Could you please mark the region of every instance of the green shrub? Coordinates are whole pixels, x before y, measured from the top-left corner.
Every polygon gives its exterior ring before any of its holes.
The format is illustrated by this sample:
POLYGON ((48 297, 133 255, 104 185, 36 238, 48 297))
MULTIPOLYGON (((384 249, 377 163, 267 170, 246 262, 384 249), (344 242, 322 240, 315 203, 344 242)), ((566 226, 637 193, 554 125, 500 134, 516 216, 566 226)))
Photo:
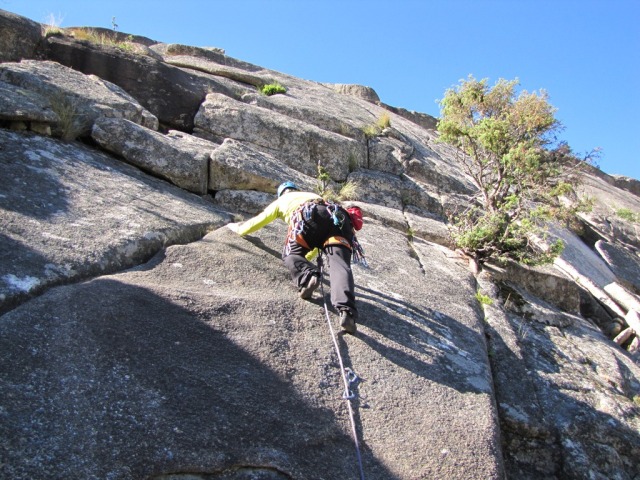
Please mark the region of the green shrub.
POLYGON ((475 295, 476 300, 482 305, 486 305, 488 306, 493 304, 493 300, 488 296, 483 294, 479 291, 477 291, 475 295))
POLYGON ((270 96, 277 94, 283 94, 287 91, 285 87, 276 82, 264 85, 260 89, 260 91, 263 95, 270 96))
POLYGON ((478 206, 449 214, 452 230, 452 237, 458 247, 480 264, 490 259, 511 258, 520 262, 532 264, 549 262, 563 250, 562 242, 558 241, 546 249, 538 240, 546 236, 546 224, 550 221, 571 222, 577 212, 590 209, 586 201, 567 203, 580 179, 581 167, 597 155, 597 149, 581 159, 574 155, 567 144, 555 140, 561 125, 555 117, 555 108, 549 104, 546 92, 516 92, 517 80, 509 81, 501 79, 493 87, 489 87, 486 80, 479 81, 470 76, 468 80, 446 91, 445 96, 440 102, 441 116, 437 126, 441 141, 454 146, 459 152, 456 159, 477 188, 478 206))

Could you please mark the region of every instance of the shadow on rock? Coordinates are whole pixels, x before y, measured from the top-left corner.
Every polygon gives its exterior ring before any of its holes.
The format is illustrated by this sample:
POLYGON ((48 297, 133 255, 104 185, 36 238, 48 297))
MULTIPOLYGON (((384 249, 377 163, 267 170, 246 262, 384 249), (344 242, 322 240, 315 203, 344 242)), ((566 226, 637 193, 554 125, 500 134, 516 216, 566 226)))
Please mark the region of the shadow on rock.
MULTIPOLYGON (((216 474, 229 469, 261 467, 280 474, 277 478, 314 479, 320 470, 329 478, 357 477, 353 440, 336 421, 333 411, 310 406, 288 383, 246 351, 238 347, 204 319, 147 289, 104 278, 73 286, 59 287, 4 316, 0 326, 1 416, 2 477, 10 478, 36 478, 44 471, 55 478, 153 478, 172 473, 216 474)), ((395 477, 373 458, 366 461, 387 480, 395 477)))
POLYGON ((388 359, 401 368, 421 377, 455 389, 460 392, 487 393, 491 391, 491 384, 478 360, 472 355, 483 355, 483 361, 486 355, 481 353, 484 346, 471 354, 461 349, 465 342, 474 343, 474 339, 481 341, 477 333, 450 316, 429 308, 422 308, 360 286, 357 291, 360 300, 360 322, 381 336, 384 342, 359 330, 358 337, 381 356, 388 359))

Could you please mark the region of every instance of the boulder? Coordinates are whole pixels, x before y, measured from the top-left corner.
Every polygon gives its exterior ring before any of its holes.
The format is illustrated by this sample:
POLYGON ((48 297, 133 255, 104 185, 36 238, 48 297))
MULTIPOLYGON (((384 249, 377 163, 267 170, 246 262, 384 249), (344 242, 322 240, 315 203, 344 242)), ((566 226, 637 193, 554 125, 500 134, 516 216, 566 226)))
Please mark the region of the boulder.
POLYGON ((181 56, 186 56, 206 59, 223 65, 226 63, 226 58, 224 49, 213 47, 206 48, 179 44, 156 43, 156 44, 152 46, 152 49, 164 57, 181 56))
POLYGON ((428 114, 423 113, 414 111, 410 111, 406 109, 398 107, 391 106, 380 102, 380 105, 386 109, 402 117, 407 119, 425 129, 430 130, 437 130, 437 125, 438 119, 428 114))
POLYGON ((16 122, 24 124, 26 129, 27 125, 30 125, 32 130, 36 130, 46 134, 51 135, 51 127, 59 123, 60 117, 55 112, 50 101, 45 97, 35 92, 23 89, 14 85, 0 81, 0 121, 9 125, 15 127, 16 122), (46 130, 42 132, 43 125, 46 130))
POLYGON ((0 62, 13 62, 25 59, 34 58, 38 53, 42 45, 42 25, 29 19, 4 10, 0 9, 0 62))
POLYGON ((308 177, 293 169, 284 165, 268 154, 262 153, 238 141, 231 139, 226 139, 221 146, 212 152, 209 173, 209 188, 214 191, 230 189, 239 190, 256 190, 271 193, 276 193, 279 184, 285 181, 292 181, 301 189, 314 191, 316 180, 308 177))
POLYGON ((439 145, 433 145, 432 148, 427 148, 423 145, 417 144, 414 149, 411 155, 404 163, 404 169, 406 174, 420 181, 429 185, 438 190, 449 194, 468 195, 473 195, 477 192, 477 188, 472 184, 470 180, 455 173, 455 169, 444 160, 451 154, 446 149, 439 145))
POLYGON ((129 53, 112 46, 94 44, 61 37, 51 37, 47 39, 49 58, 88 75, 95 75, 120 87, 138 100, 142 105, 156 116, 161 123, 175 129, 190 132, 193 128, 193 119, 208 91, 221 91, 229 93, 226 87, 212 78, 206 79, 200 76, 193 75, 163 62, 147 56, 129 53))
POLYGON ((440 199, 421 184, 405 175, 401 177, 378 171, 361 169, 349 174, 349 181, 355 183, 360 193, 359 200, 401 210, 408 205, 412 205, 437 216, 443 215, 443 209, 440 199))
POLYGON ((264 68, 226 55, 224 49, 216 47, 202 47, 171 43, 172 44, 158 43, 150 48, 163 57, 165 62, 170 63, 174 57, 180 57, 183 59, 190 58, 197 61, 199 59, 242 70, 249 72, 257 72, 267 70, 264 68))
POLYGON ((393 174, 398 175, 404 172, 406 163, 412 151, 410 147, 398 139, 383 137, 374 137, 368 141, 368 168, 372 170, 377 170, 393 174))
POLYGON ((14 85, 45 98, 60 120, 56 126, 57 135, 67 139, 72 139, 89 133, 95 120, 102 116, 128 119, 134 122, 157 128, 157 119, 142 107, 136 100, 123 90, 107 81, 94 76, 88 76, 52 61, 25 60, 19 63, 0 63, 0 80, 14 85))
POLYGON ((592 209, 588 212, 580 214, 581 216, 607 238, 612 241, 620 241, 640 250, 640 232, 638 225, 620 216, 619 212, 623 210, 640 213, 640 197, 616 187, 614 178, 598 171, 599 174, 585 175, 578 189, 578 193, 581 197, 591 199, 593 203, 592 209))
POLYGON ((615 186, 619 188, 630 192, 635 195, 640 197, 640 180, 621 175, 612 175, 614 182, 615 186))
POLYGON ((144 170, 169 181, 177 186, 194 193, 202 195, 206 194, 208 190, 209 168, 209 160, 212 152, 217 148, 216 144, 185 134, 164 135, 136 124, 127 120, 107 118, 102 117, 96 121, 92 130, 92 138, 106 150, 114 153, 122 157, 128 162, 144 170))
POLYGON ((408 238, 408 224, 406 219, 399 210, 379 205, 358 201, 350 201, 349 204, 361 208, 365 225, 371 220, 376 220, 389 228, 392 228, 398 230, 408 238))
POLYGON ((224 65, 224 58, 216 61, 210 61, 211 53, 207 52, 207 57, 203 58, 201 56, 179 55, 174 54, 164 57, 166 63, 185 69, 196 70, 218 77, 223 77, 253 87, 244 91, 244 93, 252 92, 266 84, 272 83, 272 79, 267 76, 262 76, 252 73, 240 68, 224 65), (222 60, 223 64, 217 63, 222 60))
POLYGON ((446 223, 442 217, 430 213, 415 206, 410 205, 405 208, 404 214, 412 233, 412 235, 438 244, 452 248, 453 246, 451 235, 446 223))
POLYGON ((555 306, 565 312, 576 314, 580 312, 580 289, 576 283, 566 275, 559 272, 557 268, 543 265, 534 267, 520 264, 510 261, 500 269, 489 265, 490 270, 498 281, 514 284, 538 298, 555 306))
POLYGON ((99 38, 103 38, 107 41, 103 43, 122 44, 138 44, 147 47, 151 47, 159 43, 157 41, 146 37, 116 30, 112 28, 96 27, 85 27, 67 27, 62 30, 65 35, 71 35, 72 37, 81 36, 78 32, 86 33, 99 38))
POLYGON ((380 99, 374 89, 370 87, 360 85, 352 84, 325 84, 337 92, 342 94, 354 96, 362 99, 372 103, 376 103, 380 101, 380 99))
POLYGON ((213 203, 227 210, 239 213, 236 221, 245 220, 258 213, 270 204, 276 197, 272 194, 251 190, 233 190, 229 189, 216 192, 213 203))
POLYGON ((378 171, 361 169, 353 172, 349 175, 349 181, 354 182, 361 193, 359 199, 365 202, 379 205, 397 210, 402 210, 404 202, 403 196, 403 192, 407 187, 399 176, 378 171))
POLYGON ((196 132, 200 135, 211 136, 215 139, 232 138, 249 144, 274 155, 287 165, 309 176, 317 176, 317 166, 323 166, 334 181, 344 181, 347 176, 350 163, 360 164, 365 154, 363 145, 353 140, 263 108, 243 103, 221 94, 211 93, 206 98, 195 118, 196 132))

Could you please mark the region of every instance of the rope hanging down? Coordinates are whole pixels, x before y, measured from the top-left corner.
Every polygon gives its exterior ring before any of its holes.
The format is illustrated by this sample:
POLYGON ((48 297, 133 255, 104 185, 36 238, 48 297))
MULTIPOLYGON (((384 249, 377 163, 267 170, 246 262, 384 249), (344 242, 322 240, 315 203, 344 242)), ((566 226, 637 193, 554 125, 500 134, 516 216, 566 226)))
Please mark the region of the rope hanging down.
POLYGON ((331 320, 330 315, 325 297, 323 282, 324 273, 322 255, 319 255, 317 261, 320 272, 320 285, 326 319, 328 324, 334 346, 339 362, 344 388, 343 399, 347 400, 348 409, 357 458, 360 476, 360 480, 365 480, 359 443, 356 426, 353 408, 351 402, 357 396, 350 390, 350 385, 358 381, 359 379, 352 369, 344 367, 344 364, 331 320))

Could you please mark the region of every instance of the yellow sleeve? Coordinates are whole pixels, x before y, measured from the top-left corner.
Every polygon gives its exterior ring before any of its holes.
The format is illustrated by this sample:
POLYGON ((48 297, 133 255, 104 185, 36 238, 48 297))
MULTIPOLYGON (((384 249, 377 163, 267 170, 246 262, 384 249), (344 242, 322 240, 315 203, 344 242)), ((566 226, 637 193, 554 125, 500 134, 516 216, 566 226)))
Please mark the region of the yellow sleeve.
POLYGON ((242 236, 247 235, 260 229, 281 216, 276 200, 266 207, 264 211, 252 218, 244 222, 240 223, 237 233, 242 236))

